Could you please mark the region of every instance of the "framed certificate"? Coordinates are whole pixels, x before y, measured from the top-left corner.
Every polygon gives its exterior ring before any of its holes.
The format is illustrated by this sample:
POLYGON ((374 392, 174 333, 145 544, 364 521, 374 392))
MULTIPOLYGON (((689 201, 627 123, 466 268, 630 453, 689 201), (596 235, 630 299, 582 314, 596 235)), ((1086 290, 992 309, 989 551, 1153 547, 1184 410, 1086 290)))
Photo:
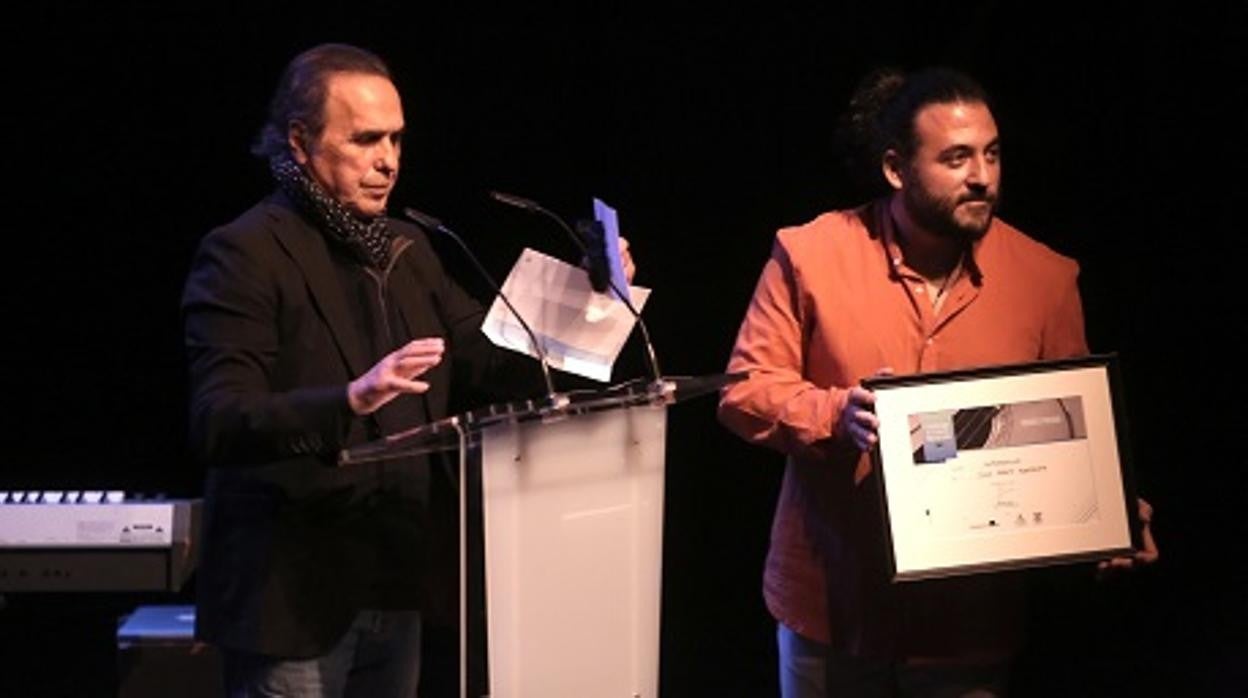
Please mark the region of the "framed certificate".
POLYGON ((1124 453, 1125 430, 1116 402, 1120 389, 1115 356, 1098 355, 1075 359, 939 373, 871 378, 862 384, 875 393, 875 412, 880 422, 878 443, 871 453, 878 477, 892 577, 897 582, 1129 555, 1139 544, 1133 481, 1124 453))

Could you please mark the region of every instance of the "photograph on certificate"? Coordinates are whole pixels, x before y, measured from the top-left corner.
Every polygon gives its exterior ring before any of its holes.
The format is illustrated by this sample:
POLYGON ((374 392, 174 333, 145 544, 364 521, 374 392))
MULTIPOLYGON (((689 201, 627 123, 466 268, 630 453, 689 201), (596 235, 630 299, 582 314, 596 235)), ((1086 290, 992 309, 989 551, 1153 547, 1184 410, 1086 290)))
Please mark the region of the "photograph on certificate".
POLYGON ((1124 474, 1107 359, 1097 358, 870 380, 870 388, 875 392, 880 441, 875 451, 895 579, 902 580, 1031 566, 1131 549, 1129 484, 1124 474))

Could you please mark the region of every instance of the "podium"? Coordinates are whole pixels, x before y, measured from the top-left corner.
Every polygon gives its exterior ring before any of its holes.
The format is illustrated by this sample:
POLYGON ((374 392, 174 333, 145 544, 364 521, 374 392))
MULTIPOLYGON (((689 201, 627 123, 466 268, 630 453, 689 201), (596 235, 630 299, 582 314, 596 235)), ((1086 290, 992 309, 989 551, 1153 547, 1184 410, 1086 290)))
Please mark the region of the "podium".
POLYGON ((344 465, 444 451, 458 451, 460 555, 460 692, 468 696, 469 646, 485 647, 488 686, 471 697, 528 698, 559 696, 654 698, 658 695, 663 507, 667 409, 672 404, 714 391, 744 375, 716 375, 645 383, 637 381, 601 391, 573 393, 551 399, 495 405, 423 425, 343 452, 339 462, 344 465), (469 593, 469 511, 480 511, 483 591, 474 602, 469 593), (481 615, 477 605, 484 605, 484 642, 470 643, 470 613, 481 615))

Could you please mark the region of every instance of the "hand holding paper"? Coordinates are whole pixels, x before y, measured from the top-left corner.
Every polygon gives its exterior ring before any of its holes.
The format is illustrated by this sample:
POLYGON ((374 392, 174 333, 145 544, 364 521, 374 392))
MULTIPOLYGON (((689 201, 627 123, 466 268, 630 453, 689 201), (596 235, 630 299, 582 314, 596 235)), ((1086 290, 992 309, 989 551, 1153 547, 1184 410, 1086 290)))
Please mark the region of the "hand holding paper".
MULTIPOLYGON (((544 347, 548 362, 552 367, 603 382, 609 381, 613 364, 637 321, 624 305, 613 297, 594 292, 584 271, 554 258, 526 248, 502 286, 503 292, 529 324, 544 347)), ((537 357, 537 353, 519 323, 502 302, 496 299, 481 328, 495 345, 537 357)), ((616 284, 628 292, 639 311, 649 297, 650 289, 629 286, 616 284)), ((623 280, 624 274, 617 237, 614 264, 623 280)))

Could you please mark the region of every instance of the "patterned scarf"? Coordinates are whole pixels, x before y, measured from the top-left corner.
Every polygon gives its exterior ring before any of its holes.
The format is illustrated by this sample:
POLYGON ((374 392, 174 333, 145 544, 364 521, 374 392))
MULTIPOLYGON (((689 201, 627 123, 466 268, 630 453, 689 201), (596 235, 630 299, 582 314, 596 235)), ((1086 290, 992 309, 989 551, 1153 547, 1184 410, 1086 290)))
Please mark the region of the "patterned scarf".
POLYGON ((389 229, 385 215, 369 220, 363 219, 350 212, 342 204, 332 197, 287 154, 272 156, 269 162, 271 172, 280 190, 333 241, 341 244, 363 263, 384 270, 389 262, 391 244, 396 235, 389 229))

